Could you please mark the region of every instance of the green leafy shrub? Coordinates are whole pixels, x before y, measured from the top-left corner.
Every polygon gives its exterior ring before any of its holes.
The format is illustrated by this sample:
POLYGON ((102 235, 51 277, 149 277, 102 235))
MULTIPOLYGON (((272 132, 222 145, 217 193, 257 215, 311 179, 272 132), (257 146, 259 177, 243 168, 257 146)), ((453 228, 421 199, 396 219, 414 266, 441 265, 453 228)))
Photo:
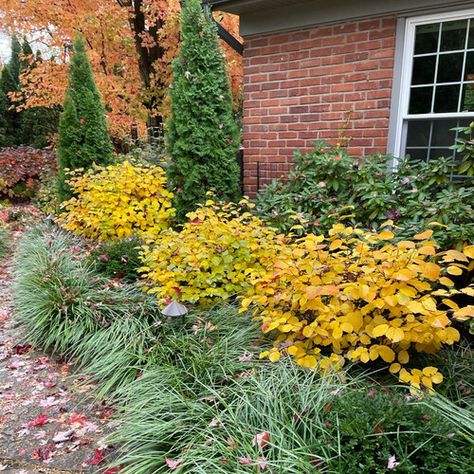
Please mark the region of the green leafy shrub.
POLYGON ((84 41, 78 37, 74 43, 69 75, 69 82, 64 103, 64 110, 60 118, 59 127, 58 160, 58 187, 60 198, 64 200, 71 197, 71 191, 67 183, 66 170, 75 170, 79 168, 88 169, 94 164, 103 165, 112 163, 112 147, 108 132, 104 111, 85 49, 84 41))
POLYGON ((407 473, 427 473, 442 474, 450 472, 468 472, 471 458, 474 454, 474 445, 469 443, 453 424, 449 422, 428 406, 417 402, 407 401, 404 395, 379 386, 348 391, 333 398, 324 415, 324 424, 326 428, 322 441, 332 445, 337 441, 341 450, 340 456, 331 460, 328 466, 331 471, 344 473, 354 472, 371 474, 386 473, 390 464, 394 472, 407 473))
POLYGON ((240 193, 240 175, 236 157, 240 144, 238 128, 232 114, 232 99, 224 60, 218 41, 216 28, 209 13, 202 13, 200 0, 187 0, 184 4, 181 16, 182 43, 179 56, 173 64, 173 81, 171 91, 171 116, 167 130, 167 148, 172 160, 168 173, 175 195, 174 202, 179 220, 184 220, 186 213, 193 210, 197 204, 205 201, 206 192, 213 190, 220 200, 236 200, 240 193))
POLYGON ((37 190, 31 202, 47 215, 57 215, 60 211, 60 201, 57 190, 57 177, 56 173, 49 173, 40 177, 37 190))
POLYGON ((468 126, 452 129, 458 132, 461 132, 463 136, 457 138, 455 143, 452 148, 462 155, 461 163, 457 172, 462 175, 473 177, 474 175, 474 122, 471 122, 468 126))
POLYGON ((141 264, 139 253, 141 244, 141 240, 135 236, 130 238, 120 239, 112 241, 105 241, 92 249, 89 258, 98 272, 108 278, 119 278, 128 281, 135 281, 139 277, 137 269, 141 264))
POLYGON ((376 228, 387 219, 393 220, 396 225, 402 228, 398 235, 404 238, 424 230, 428 224, 433 222, 434 237, 441 246, 447 248, 474 240, 474 186, 472 181, 450 182, 449 177, 455 166, 451 159, 441 159, 425 162, 406 160, 399 163, 396 168, 390 170, 390 157, 379 155, 365 158, 350 157, 344 149, 332 147, 321 141, 309 154, 296 153, 294 166, 286 181, 274 181, 258 196, 258 211, 260 215, 283 231, 288 231, 296 225, 295 231, 301 234, 305 232, 324 233, 343 218, 348 224, 366 228, 376 228))

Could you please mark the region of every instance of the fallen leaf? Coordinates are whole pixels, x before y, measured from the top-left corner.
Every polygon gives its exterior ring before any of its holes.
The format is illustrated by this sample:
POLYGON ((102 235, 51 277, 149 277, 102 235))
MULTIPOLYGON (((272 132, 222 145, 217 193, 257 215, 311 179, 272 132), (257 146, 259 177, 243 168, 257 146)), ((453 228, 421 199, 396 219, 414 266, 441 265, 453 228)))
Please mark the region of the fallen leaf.
POLYGON ((244 354, 240 356, 238 360, 241 362, 247 362, 252 360, 253 358, 253 354, 249 353, 250 352, 245 352, 244 354))
POLYGON ((37 427, 45 425, 47 422, 48 424, 48 419, 46 415, 39 415, 38 417, 33 420, 27 423, 28 428, 29 427, 37 427))
POLYGON ((165 458, 166 463, 168 467, 172 470, 176 470, 179 466, 180 467, 183 462, 183 460, 173 460, 169 458, 165 458))
POLYGON ((84 425, 87 421, 88 420, 87 416, 83 415, 84 414, 72 413, 70 417, 70 423, 73 424, 78 423, 76 424, 84 425))
POLYGON ((27 344, 26 345, 18 344, 13 347, 13 352, 18 355, 22 355, 28 353, 31 349, 31 345, 27 344))
POLYGON ((259 471, 262 470, 266 470, 268 466, 265 456, 261 456, 257 458, 258 465, 259 471))
POLYGON ((54 451, 54 446, 52 445, 46 445, 35 450, 31 455, 32 459, 39 459, 43 461, 46 461, 53 455, 54 451))
POLYGON ((391 455, 388 460, 387 469, 391 470, 395 468, 395 467, 400 463, 396 461, 396 459, 395 455, 391 455))
POLYGON ((93 458, 87 463, 90 465, 97 465, 103 462, 105 458, 104 452, 102 450, 98 449, 96 449, 93 458))
POLYGON ((65 441, 70 441, 75 432, 73 429, 59 432, 53 437, 53 441, 56 443, 67 442, 65 441))
POLYGON ((267 432, 260 432, 254 437, 253 442, 252 441, 253 446, 257 446, 261 448, 265 448, 270 440, 270 434, 267 432))

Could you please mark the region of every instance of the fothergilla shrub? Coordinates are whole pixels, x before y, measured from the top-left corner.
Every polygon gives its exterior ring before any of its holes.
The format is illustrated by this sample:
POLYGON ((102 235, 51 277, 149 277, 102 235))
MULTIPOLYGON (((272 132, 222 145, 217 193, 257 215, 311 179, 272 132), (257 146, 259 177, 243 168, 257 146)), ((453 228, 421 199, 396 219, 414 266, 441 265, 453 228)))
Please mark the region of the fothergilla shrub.
POLYGON ((166 179, 163 169, 158 166, 134 163, 124 161, 123 163, 102 167, 94 167, 82 175, 74 175, 68 183, 75 196, 61 205, 65 212, 57 219, 65 229, 92 239, 102 240, 128 237, 132 235, 155 235, 167 228, 174 213, 171 203, 173 195, 165 189, 166 179))
POLYGON ((0 195, 11 198, 31 197, 37 188, 40 178, 50 173, 56 169, 56 159, 55 155, 51 150, 45 149, 36 149, 24 146, 13 148, 4 148, 0 149, 0 195))
POLYGON ((453 251, 446 257, 450 262, 445 270, 433 261, 437 245, 431 240, 432 230, 414 236, 414 240, 392 241, 394 234, 388 230, 375 234, 337 224, 329 232, 329 237, 309 235, 286 247, 267 276, 256 283, 255 295, 244 299, 242 303, 242 311, 254 304, 256 317, 261 320, 263 333, 274 332, 276 339, 272 349, 261 354, 276 362, 284 353, 290 354, 302 366, 312 369, 340 368, 346 360, 366 363, 379 359, 389 365, 390 372, 399 374, 400 381, 409 382, 416 390, 423 386, 431 390, 433 384, 442 382, 442 376, 434 366, 409 371, 402 367, 409 363, 411 351, 432 353, 459 340, 461 335, 452 325, 453 319, 465 320, 473 316, 474 306, 459 308, 449 297, 458 290, 438 289, 440 284, 452 288, 454 284, 446 275, 459 274, 473 255, 474 246, 466 247, 464 253, 453 251))
POLYGON ((244 209, 253 204, 241 200, 240 205, 232 204, 219 205, 208 199, 205 206, 199 207, 196 211, 187 214, 188 220, 179 233, 170 229, 163 232, 158 239, 143 247, 142 256, 143 266, 140 270, 150 283, 146 289, 151 293, 156 293, 160 300, 173 299, 194 303, 206 304, 219 299, 226 299, 247 292, 253 281, 262 277, 268 270, 275 256, 283 245, 283 237, 264 225, 261 220, 244 209))

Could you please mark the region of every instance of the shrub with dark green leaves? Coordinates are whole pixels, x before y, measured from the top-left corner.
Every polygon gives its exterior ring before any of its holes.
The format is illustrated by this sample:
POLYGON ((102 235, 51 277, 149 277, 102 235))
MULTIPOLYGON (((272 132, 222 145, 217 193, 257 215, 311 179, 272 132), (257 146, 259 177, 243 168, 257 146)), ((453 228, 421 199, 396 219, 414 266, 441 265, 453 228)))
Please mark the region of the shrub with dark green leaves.
POLYGON ((457 171, 460 175, 465 175, 469 177, 474 177, 474 121, 467 126, 453 129, 454 131, 461 132, 452 148, 459 154, 462 156, 460 165, 457 171))
POLYGON ((369 474, 386 473, 388 469, 398 473, 421 473, 440 474, 462 472, 469 472, 471 461, 474 455, 474 445, 468 442, 455 426, 427 405, 414 400, 407 400, 404 395, 383 387, 376 386, 347 391, 335 397, 326 408, 323 422, 326 428, 322 441, 332 445, 337 441, 340 448, 340 456, 330 460, 328 467, 333 472, 347 473, 352 472, 369 474))
POLYGON ((443 158, 426 162, 403 160, 396 167, 392 166, 391 157, 380 155, 368 157, 351 157, 344 149, 332 147, 322 142, 316 144, 313 150, 308 154, 296 153, 293 168, 287 179, 274 181, 258 196, 258 211, 261 216, 282 231, 288 231, 296 225, 294 230, 301 234, 305 232, 323 233, 342 220, 349 224, 371 229, 390 219, 403 230, 396 233, 403 237, 414 235, 431 225, 437 242, 446 248, 474 240, 474 180, 450 181, 448 176, 455 171, 455 164, 452 159, 443 158))
POLYGON ((116 278, 123 279, 127 281, 135 281, 139 277, 137 269, 142 265, 139 256, 141 241, 138 237, 129 237, 131 238, 120 239, 112 241, 105 241, 92 249, 89 258, 98 272, 109 278, 116 278))

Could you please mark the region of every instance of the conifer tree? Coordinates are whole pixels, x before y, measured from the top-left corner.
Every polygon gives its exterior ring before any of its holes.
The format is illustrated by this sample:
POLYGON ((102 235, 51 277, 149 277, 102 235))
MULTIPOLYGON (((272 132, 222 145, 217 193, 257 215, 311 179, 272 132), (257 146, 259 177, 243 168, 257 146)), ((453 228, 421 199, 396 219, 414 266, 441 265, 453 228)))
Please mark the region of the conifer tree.
POLYGON ((74 170, 80 168, 88 169, 95 163, 99 165, 109 164, 112 160, 112 147, 107 127, 104 110, 94 79, 83 41, 80 37, 74 43, 72 57, 69 72, 69 81, 59 125, 58 166, 58 191, 61 199, 67 199, 72 195, 67 182, 66 169, 74 170))
POLYGON ((195 208, 196 204, 205 200, 206 191, 214 191, 218 197, 227 200, 237 199, 240 193, 239 172, 236 157, 239 147, 239 130, 232 114, 232 103, 229 83, 223 55, 220 49, 216 28, 210 17, 210 13, 202 11, 200 0, 186 0, 181 15, 182 42, 179 56, 173 64, 173 81, 171 91, 171 117, 168 124, 167 137, 167 147, 172 159, 168 173, 175 190, 175 204, 178 219, 182 220, 187 212, 195 208))

